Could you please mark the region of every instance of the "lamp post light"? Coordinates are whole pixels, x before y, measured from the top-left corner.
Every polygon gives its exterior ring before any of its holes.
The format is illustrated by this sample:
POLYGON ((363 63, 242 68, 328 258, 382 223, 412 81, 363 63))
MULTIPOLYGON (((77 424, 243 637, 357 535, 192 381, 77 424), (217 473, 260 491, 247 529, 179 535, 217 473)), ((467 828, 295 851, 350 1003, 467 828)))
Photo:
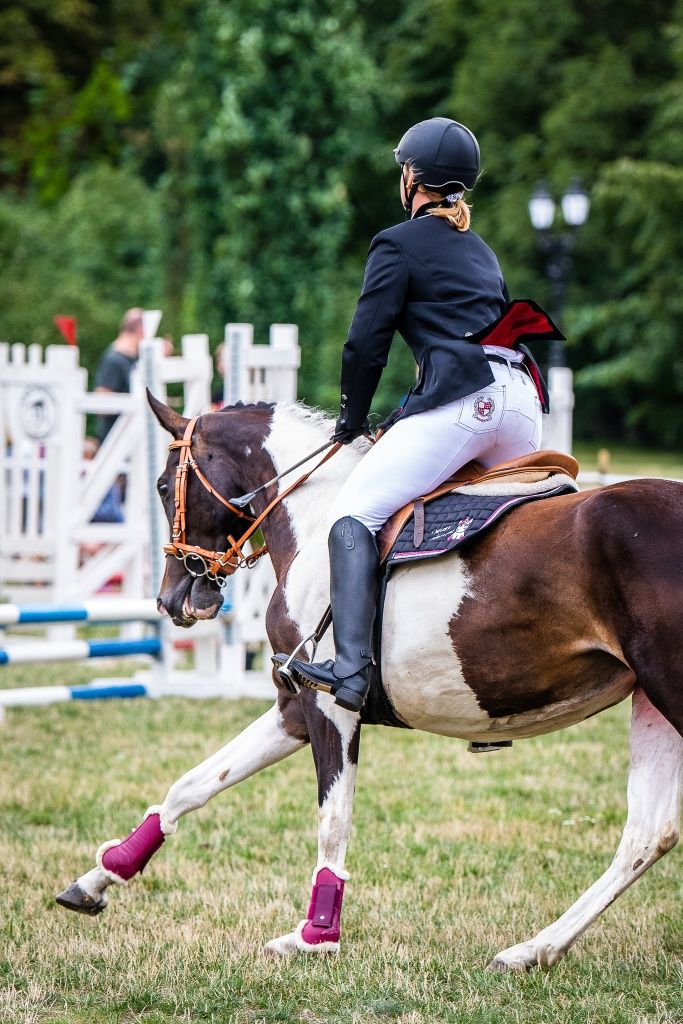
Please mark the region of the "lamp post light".
MULTIPOLYGON (((551 285, 552 315, 561 330, 566 286, 572 266, 572 255, 577 229, 587 220, 590 204, 589 197, 579 178, 573 178, 560 201, 564 228, 556 232, 552 230, 558 206, 544 182, 539 183, 530 198, 528 206, 531 223, 535 230, 538 247, 545 257, 545 270, 551 285)), ((548 363, 549 367, 548 381, 551 401, 551 413, 544 431, 544 446, 557 448, 562 451, 571 452, 573 407, 574 403, 572 373, 566 365, 565 344, 560 340, 553 340, 550 346, 548 363)))
MULTIPOLYGON (((536 232, 537 244, 545 259, 545 270, 551 284, 553 314, 561 329, 566 285, 572 266, 572 252, 575 241, 575 232, 587 219, 590 203, 589 197, 579 178, 574 178, 563 195, 560 203, 564 224, 570 230, 551 231, 555 218, 557 206, 545 183, 539 183, 531 196, 528 204, 530 220, 536 232)), ((564 366, 566 358, 563 341, 556 341, 551 344, 549 356, 549 366, 564 366)))

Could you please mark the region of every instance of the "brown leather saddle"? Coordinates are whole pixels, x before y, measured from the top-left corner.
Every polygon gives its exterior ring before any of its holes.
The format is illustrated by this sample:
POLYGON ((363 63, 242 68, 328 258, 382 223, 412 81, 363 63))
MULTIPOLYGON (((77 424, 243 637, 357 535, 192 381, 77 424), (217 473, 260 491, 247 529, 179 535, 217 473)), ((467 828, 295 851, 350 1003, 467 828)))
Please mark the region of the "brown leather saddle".
POLYGON ((487 470, 482 464, 475 460, 469 462, 433 491, 417 498, 395 512, 379 531, 377 538, 381 562, 386 559, 402 529, 411 517, 415 516, 419 532, 420 517, 424 522, 424 505, 445 494, 465 485, 503 483, 533 483, 560 474, 576 479, 579 467, 577 462, 572 456, 551 450, 542 450, 517 459, 506 461, 487 470))

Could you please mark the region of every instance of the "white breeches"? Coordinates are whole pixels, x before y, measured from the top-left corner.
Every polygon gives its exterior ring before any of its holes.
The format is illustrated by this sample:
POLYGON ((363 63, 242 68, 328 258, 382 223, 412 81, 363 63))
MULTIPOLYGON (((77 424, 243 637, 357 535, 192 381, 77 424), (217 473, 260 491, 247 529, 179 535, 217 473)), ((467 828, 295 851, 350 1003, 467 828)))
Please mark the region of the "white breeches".
POLYGON ((541 440, 541 407, 533 380, 524 369, 492 361, 491 366, 495 379, 490 386, 449 404, 399 420, 366 454, 348 478, 332 503, 328 523, 330 527, 342 517, 352 516, 375 534, 395 511, 413 499, 434 489, 473 458, 487 467, 537 451, 541 440))

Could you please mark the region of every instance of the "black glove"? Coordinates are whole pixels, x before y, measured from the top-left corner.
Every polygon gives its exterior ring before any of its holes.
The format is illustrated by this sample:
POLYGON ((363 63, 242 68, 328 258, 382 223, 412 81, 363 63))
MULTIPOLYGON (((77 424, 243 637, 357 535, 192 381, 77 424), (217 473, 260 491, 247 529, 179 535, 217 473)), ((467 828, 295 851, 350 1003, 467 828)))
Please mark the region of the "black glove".
POLYGON ((390 414, 385 420, 378 424, 376 430, 385 433, 396 423, 403 413, 404 406, 401 406, 390 414))
POLYGON ((354 428, 350 428, 344 424, 341 417, 339 417, 336 424, 332 440, 338 443, 345 445, 349 444, 357 438, 369 432, 369 423, 367 419, 361 426, 354 428))

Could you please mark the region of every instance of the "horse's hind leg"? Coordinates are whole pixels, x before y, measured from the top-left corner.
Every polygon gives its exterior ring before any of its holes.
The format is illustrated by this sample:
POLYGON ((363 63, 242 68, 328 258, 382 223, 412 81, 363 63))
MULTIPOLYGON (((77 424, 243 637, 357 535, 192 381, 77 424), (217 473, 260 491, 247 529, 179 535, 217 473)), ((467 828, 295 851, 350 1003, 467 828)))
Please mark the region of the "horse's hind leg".
POLYGON ((307 738, 302 722, 297 728, 286 722, 277 704, 229 743, 199 765, 188 772, 172 785, 163 803, 149 808, 141 824, 124 840, 114 840, 102 844, 96 854, 97 866, 79 878, 57 897, 57 902, 66 908, 91 915, 100 913, 107 904, 106 888, 113 883, 124 884, 143 870, 151 857, 162 846, 166 836, 176 831, 178 819, 183 815, 202 806, 219 793, 293 753, 305 744, 307 738))
POLYGON ((611 903, 661 857, 675 846, 679 837, 680 804, 683 787, 683 738, 649 701, 640 688, 633 695, 630 768, 628 784, 628 815, 625 829, 613 862, 604 874, 559 919, 530 940, 499 953, 489 967, 498 970, 520 970, 536 966, 549 967, 561 959, 573 943, 611 903))

